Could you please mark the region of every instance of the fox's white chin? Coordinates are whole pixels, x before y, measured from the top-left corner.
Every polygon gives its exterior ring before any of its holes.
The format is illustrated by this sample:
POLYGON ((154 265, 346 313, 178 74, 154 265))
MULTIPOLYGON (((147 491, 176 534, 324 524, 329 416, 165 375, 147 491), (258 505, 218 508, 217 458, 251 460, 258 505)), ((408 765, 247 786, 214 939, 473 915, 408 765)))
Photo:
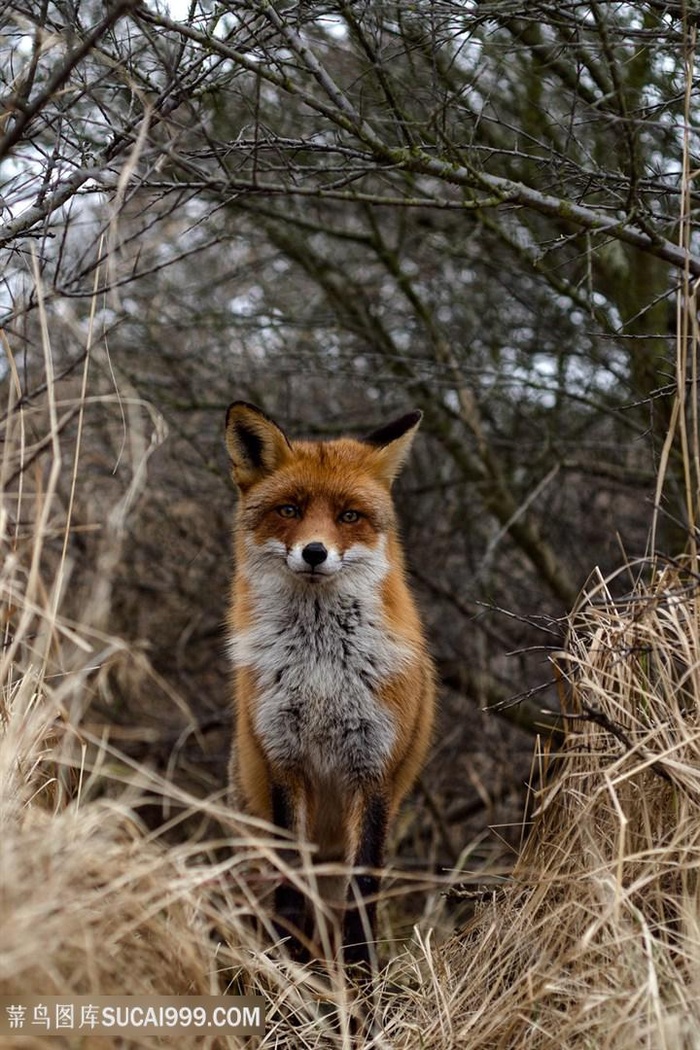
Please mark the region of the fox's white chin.
POLYGON ((341 573, 342 567, 342 563, 336 567, 330 568, 324 566, 299 568, 289 563, 289 559, 287 559, 287 567, 293 577, 305 583, 314 584, 321 584, 338 577, 341 573))
POLYGON ((339 572, 340 568, 329 571, 321 568, 311 569, 298 569, 294 568, 287 563, 290 570, 296 578, 307 581, 312 582, 327 580, 336 576, 339 572))

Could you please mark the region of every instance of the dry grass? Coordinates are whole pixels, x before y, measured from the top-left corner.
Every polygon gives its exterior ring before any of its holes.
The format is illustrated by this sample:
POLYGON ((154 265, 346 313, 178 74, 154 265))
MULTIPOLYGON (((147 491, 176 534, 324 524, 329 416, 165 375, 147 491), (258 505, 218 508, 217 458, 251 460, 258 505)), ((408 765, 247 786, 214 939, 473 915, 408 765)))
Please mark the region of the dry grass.
MULTIPOLYGON (((473 921, 444 950, 431 954, 433 979, 424 982, 411 1017, 426 1046, 485 1048, 570 1048, 675 1050, 700 1046, 700 638, 700 578, 688 568, 653 572, 650 584, 638 582, 626 601, 613 601, 604 582, 594 588, 573 619, 567 650, 559 655, 570 726, 566 747, 554 763, 549 785, 540 798, 530 836, 504 889, 480 908, 473 921), (436 1019, 435 1000, 443 1005, 436 1019)), ((400 1046, 421 1045, 406 1035, 400 1046)))

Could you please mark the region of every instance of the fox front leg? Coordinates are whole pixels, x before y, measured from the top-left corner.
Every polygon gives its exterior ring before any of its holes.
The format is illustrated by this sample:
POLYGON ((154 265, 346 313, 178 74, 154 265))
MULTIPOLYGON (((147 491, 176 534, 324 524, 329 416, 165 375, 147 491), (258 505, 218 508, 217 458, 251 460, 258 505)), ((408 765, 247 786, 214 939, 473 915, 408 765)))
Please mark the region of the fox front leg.
MULTIPOLYGON (((274 925, 277 935, 281 938, 289 938, 289 953, 300 962, 306 960, 309 954, 307 946, 310 936, 308 915, 305 896, 290 880, 285 877, 275 893, 275 912, 274 925)), ((272 811, 273 823, 282 830, 295 831, 295 811, 293 794, 287 786, 279 783, 272 783, 272 811)), ((295 854, 290 850, 281 850, 280 855, 292 865, 295 854)))
MULTIPOLYGON (((358 964, 369 967, 371 960, 370 942, 375 942, 376 936, 377 896, 380 885, 380 876, 374 872, 356 874, 350 882, 343 937, 345 962, 354 965, 358 964)), ((354 860, 354 867, 379 870, 383 866, 387 833, 388 811, 388 800, 380 793, 373 793, 364 800, 360 824, 360 837, 354 860)))

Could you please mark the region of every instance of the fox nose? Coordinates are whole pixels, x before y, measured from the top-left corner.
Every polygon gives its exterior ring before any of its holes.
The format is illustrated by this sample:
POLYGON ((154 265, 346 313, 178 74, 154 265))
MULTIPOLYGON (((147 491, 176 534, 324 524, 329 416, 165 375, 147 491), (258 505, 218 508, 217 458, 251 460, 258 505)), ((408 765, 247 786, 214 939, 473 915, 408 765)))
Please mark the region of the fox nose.
POLYGON ((311 542, 304 547, 302 551, 302 557, 305 562, 313 568, 323 563, 328 556, 328 552, 323 543, 317 542, 311 542))

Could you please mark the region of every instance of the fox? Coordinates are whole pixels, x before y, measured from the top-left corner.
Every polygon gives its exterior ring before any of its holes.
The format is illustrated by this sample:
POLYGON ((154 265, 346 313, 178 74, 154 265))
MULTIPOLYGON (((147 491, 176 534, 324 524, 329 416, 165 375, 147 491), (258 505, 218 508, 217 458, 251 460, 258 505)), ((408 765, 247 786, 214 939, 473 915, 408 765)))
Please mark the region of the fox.
MULTIPOLYGON (((391 487, 406 459, 422 417, 420 410, 410 412, 359 439, 293 440, 259 406, 236 400, 226 412, 225 441, 238 498, 234 524, 234 566, 227 623, 233 678, 235 728, 230 763, 230 789, 239 809, 315 846, 315 863, 335 862, 360 871, 352 880, 344 877, 339 896, 324 901, 336 919, 345 963, 370 965, 377 928, 377 901, 388 833, 400 805, 422 769, 431 740, 435 709, 435 672, 421 619, 409 586, 391 487)), ((287 880, 275 890, 274 929, 301 957, 313 950, 312 921, 304 894, 287 880)))

